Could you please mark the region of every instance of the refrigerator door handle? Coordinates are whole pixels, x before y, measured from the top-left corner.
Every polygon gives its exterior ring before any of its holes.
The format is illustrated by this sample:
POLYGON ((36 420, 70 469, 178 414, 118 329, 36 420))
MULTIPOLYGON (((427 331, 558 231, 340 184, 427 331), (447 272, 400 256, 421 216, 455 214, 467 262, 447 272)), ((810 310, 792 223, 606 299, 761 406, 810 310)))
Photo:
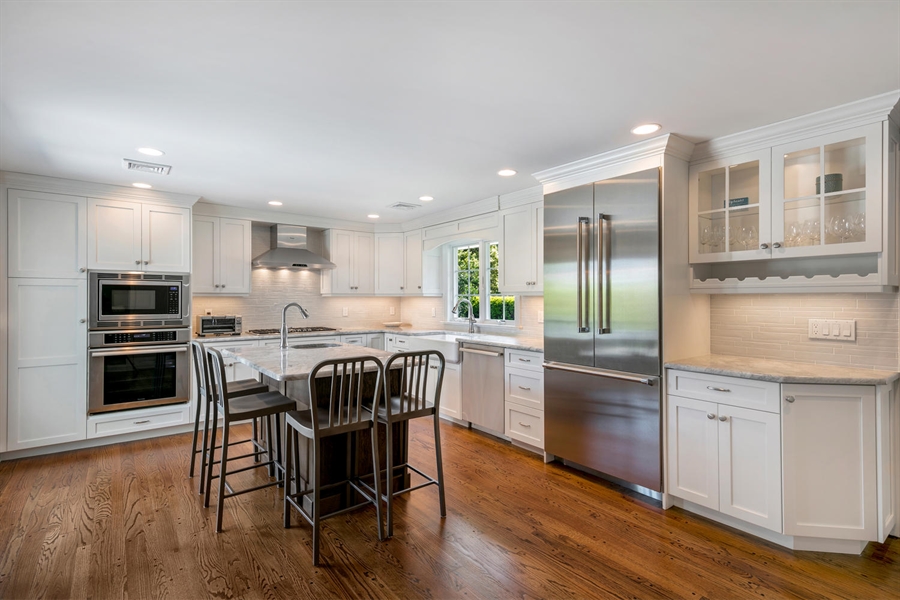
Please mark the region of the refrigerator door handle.
POLYGON ((576 286, 576 310, 577 314, 576 318, 577 322, 576 324, 578 333, 585 333, 590 332, 590 327, 585 326, 585 321, 590 319, 584 319, 585 310, 588 309, 588 303, 584 299, 584 282, 586 278, 588 266, 584 258, 584 253, 586 246, 584 242, 584 233, 585 225, 588 225, 590 220, 588 217, 579 217, 576 230, 576 259, 577 263, 576 286))
POLYGON ((581 367, 548 361, 542 364, 545 369, 562 371, 601 377, 637 383, 652 386, 655 378, 638 376, 626 374, 614 371, 608 371, 600 369, 581 367))
POLYGON ((598 305, 599 323, 598 334, 610 334, 610 256, 608 228, 609 216, 603 213, 598 213, 598 233, 597 240, 598 250, 597 254, 598 260, 598 305))

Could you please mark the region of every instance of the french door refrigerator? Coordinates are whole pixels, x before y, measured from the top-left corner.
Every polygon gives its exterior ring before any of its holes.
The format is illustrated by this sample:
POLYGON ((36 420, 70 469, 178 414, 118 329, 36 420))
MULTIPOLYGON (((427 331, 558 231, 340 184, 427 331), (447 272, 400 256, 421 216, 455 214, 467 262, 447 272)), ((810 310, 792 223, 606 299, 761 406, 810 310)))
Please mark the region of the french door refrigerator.
POLYGON ((544 201, 544 253, 545 451, 563 459, 656 492, 662 492, 660 343, 660 170, 652 169, 546 195, 544 201))

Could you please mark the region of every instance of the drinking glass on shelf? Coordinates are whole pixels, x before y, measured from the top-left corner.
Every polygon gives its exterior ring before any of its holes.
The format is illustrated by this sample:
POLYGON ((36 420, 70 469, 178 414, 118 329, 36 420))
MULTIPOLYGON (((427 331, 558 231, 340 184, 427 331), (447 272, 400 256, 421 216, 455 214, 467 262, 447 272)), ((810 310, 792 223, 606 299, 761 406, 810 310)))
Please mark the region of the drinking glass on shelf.
POLYGON ((786 245, 790 247, 798 246, 802 245, 803 239, 802 227, 800 223, 792 222, 787 229, 785 238, 786 245))
POLYGON ((751 225, 752 226, 744 226, 740 228, 739 235, 739 241, 745 251, 752 247, 755 248, 757 244, 757 240, 758 236, 756 227, 751 225))
POLYGON ((839 216, 835 216, 830 219, 827 226, 828 232, 835 237, 840 239, 841 243, 850 238, 850 223, 848 219, 839 216))
POLYGON ((699 241, 705 253, 706 246, 710 244, 712 240, 712 227, 708 225, 701 228, 699 235, 699 241))
POLYGON ((803 236, 809 245, 818 245, 821 239, 821 222, 817 219, 808 219, 802 223, 802 232, 803 236))
POLYGON ((725 238, 725 226, 713 227, 712 245, 716 248, 724 244, 725 238))
POLYGON ((866 237, 866 226, 865 213, 857 213, 852 215, 849 221, 849 228, 850 238, 856 241, 865 241, 866 237))

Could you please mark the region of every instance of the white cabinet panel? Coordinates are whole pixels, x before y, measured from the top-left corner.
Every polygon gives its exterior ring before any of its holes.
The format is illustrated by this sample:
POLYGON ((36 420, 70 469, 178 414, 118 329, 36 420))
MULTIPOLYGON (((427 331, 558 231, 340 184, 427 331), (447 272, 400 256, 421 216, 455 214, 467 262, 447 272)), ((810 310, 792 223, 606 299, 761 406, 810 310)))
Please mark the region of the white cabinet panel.
POLYGON ((382 333, 375 333, 373 334, 366 334, 366 346, 370 348, 385 350, 385 335, 382 333))
POLYGON ((83 197, 15 190, 8 190, 8 277, 85 278, 87 265, 87 199, 83 197))
POLYGON ((405 277, 404 292, 408 295, 415 295, 424 293, 423 286, 423 254, 422 233, 420 229, 412 232, 408 232, 404 234, 404 255, 405 277))
POLYGON ((786 384, 781 387, 785 400, 782 410, 784 500, 784 534, 856 540, 875 540, 877 513, 876 467, 876 411, 874 386, 808 385, 786 384))
POLYGON ((251 269, 252 251, 251 247, 252 231, 251 221, 222 218, 220 222, 219 266, 219 276, 220 293, 228 295, 243 294, 249 294, 251 290, 251 269))
POLYGON ((404 293, 404 242, 402 233, 388 233, 386 234, 376 234, 374 239, 376 250, 375 294, 396 296, 404 293))
POLYGON ((723 404, 778 413, 780 405, 780 383, 692 372, 681 371, 670 369, 667 376, 667 388, 668 394, 710 401, 723 404))
POLYGON ((354 292, 361 295, 373 295, 375 290, 375 258, 374 235, 366 233, 356 233, 354 237, 354 265, 353 270, 355 277, 354 281, 355 287, 354 292))
POLYGON ((505 409, 505 434, 511 438, 529 444, 543 450, 544 442, 544 411, 516 404, 506 404, 505 409))
POLYGON ((445 363, 444 377, 442 386, 440 412, 443 415, 457 419, 462 419, 461 400, 461 377, 460 364, 445 363))
POLYGON ((191 268, 191 253, 190 240, 191 218, 190 209, 173 206, 142 204, 142 250, 143 270, 157 272, 189 272, 191 268))
POLYGON ((340 342, 344 344, 360 346, 366 346, 366 334, 357 334, 355 335, 344 335, 340 336, 340 342))
POLYGON ((87 406, 86 358, 87 354, 87 287, 85 279, 9 279, 9 297, 8 424, 7 451, 85 439, 87 406))
POLYGON ((129 270, 142 270, 141 252, 142 221, 141 204, 137 203, 112 200, 88 199, 88 269, 129 270))
POLYGON ((87 439, 130 433, 175 426, 191 422, 190 404, 184 403, 182 404, 94 415, 87 418, 87 439))
POLYGON ((718 443, 716 404, 693 399, 670 396, 668 400, 668 424, 667 428, 668 440, 668 489, 671 494, 715 510, 719 510, 718 443))
POLYGON ((501 216, 502 236, 501 243, 499 285, 502 292, 525 292, 533 290, 532 285, 535 280, 536 239, 531 209, 527 205, 504 211, 501 216))
POLYGON ((536 232, 536 271, 535 276, 536 282, 534 291, 543 292, 543 276, 544 254, 544 237, 543 233, 544 227, 544 207, 542 202, 538 205, 532 205, 533 215, 536 232))
POLYGON ((537 410, 544 410, 543 385, 543 373, 540 372, 507 367, 505 371, 506 383, 505 387, 506 395, 506 402, 530 407, 537 410))
POLYGON ((193 294, 212 294, 218 292, 217 283, 219 271, 220 247, 219 242, 219 217, 194 216, 193 220, 191 285, 193 294))

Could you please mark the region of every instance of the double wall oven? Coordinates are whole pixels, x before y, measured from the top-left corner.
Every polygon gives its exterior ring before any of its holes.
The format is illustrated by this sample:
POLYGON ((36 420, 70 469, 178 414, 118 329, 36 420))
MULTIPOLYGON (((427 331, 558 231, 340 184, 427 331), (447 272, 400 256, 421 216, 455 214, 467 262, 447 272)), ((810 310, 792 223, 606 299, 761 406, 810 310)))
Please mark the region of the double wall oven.
POLYGON ((89 336, 88 413, 92 414, 188 402, 190 398, 190 274, 91 272, 89 278, 90 331, 89 336))

